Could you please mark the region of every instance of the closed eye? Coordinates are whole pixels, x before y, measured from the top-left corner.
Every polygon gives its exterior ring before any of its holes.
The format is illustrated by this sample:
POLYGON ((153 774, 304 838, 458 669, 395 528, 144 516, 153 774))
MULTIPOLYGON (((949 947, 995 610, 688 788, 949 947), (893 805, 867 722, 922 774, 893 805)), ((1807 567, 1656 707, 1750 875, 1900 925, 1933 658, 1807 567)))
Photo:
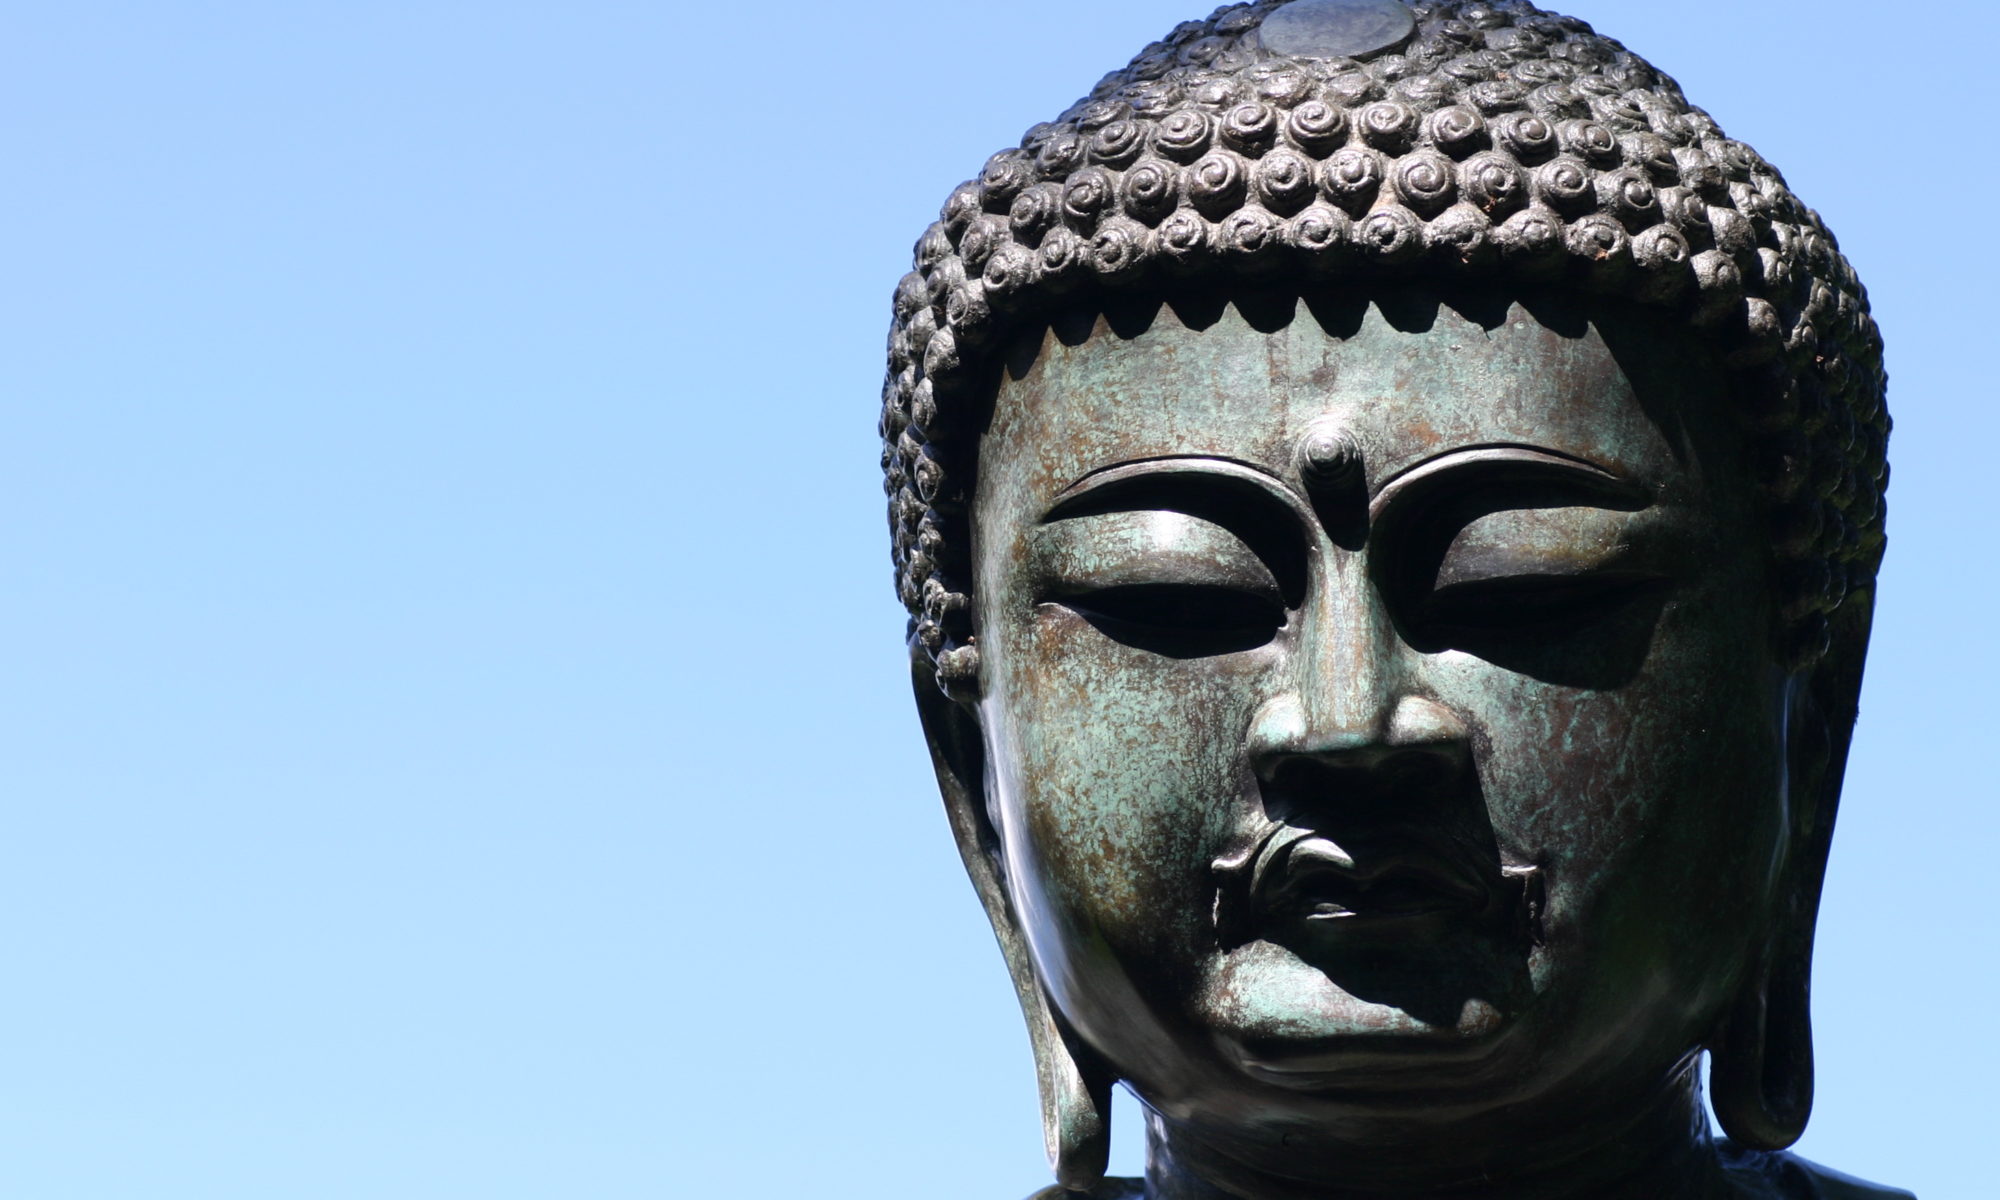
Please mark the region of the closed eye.
POLYGON ((1637 598, 1664 590, 1667 581, 1653 575, 1604 571, 1581 574, 1545 575, 1514 575, 1452 584, 1433 591, 1421 601, 1419 621, 1432 638, 1449 644, 1496 634, 1551 635, 1581 630, 1618 611, 1637 598))
POLYGON ((1251 650, 1270 642, 1287 621, 1287 610, 1276 596, 1228 586, 1155 583, 1100 588, 1053 598, 1052 602, 1072 610, 1106 636, 1126 645, 1173 658, 1196 658, 1251 650))

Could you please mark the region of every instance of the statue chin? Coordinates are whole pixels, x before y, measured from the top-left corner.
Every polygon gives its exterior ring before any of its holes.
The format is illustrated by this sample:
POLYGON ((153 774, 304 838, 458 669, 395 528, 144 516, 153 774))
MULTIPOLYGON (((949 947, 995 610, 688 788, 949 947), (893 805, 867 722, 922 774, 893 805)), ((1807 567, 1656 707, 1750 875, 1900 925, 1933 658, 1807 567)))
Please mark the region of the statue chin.
POLYGON ((1365 1097, 1376 1092, 1419 1091, 1432 1096, 1485 1075, 1506 1072, 1502 1047, 1511 1019, 1492 1002, 1475 996, 1458 1000, 1456 1012, 1448 1010, 1454 998, 1434 988, 1399 990, 1408 998, 1367 1000, 1344 989, 1321 970, 1274 943, 1257 943, 1219 962, 1202 989, 1201 1004, 1212 1013, 1216 1038, 1241 1071, 1258 1081, 1291 1090, 1365 1097))
POLYGON ((901 596, 909 607, 916 694, 959 849, 997 932, 1035 1043, 1050 1158, 1067 1193, 1177 1200, 1518 1196, 1612 1199, 1895 1196, 1785 1155, 1811 1112, 1810 946, 1866 646, 1886 474, 1881 345, 1853 271, 1776 173, 1625 48, 1525 3, 1258 0, 1183 26, 954 192, 897 292, 882 429, 901 596), (1111 1086, 1124 1082, 1149 1110, 1147 1180, 1103 1181, 1111 1086), (1702 1106, 1704 1056, 1726 1141, 1711 1140, 1702 1106))

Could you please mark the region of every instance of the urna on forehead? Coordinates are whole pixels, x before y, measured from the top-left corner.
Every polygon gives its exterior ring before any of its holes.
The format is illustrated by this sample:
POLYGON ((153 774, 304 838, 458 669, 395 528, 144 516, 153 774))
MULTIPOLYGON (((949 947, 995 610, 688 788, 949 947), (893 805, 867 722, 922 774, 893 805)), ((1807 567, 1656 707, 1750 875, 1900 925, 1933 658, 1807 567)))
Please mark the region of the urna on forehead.
POLYGON ((1297 289, 1417 280, 1576 290, 1658 307, 1698 331, 1733 372, 1746 428, 1762 442, 1794 658, 1809 662, 1824 645, 1825 616, 1872 577, 1880 555, 1887 430, 1880 342, 1860 283, 1818 217, 1792 194, 1777 171, 1686 100, 1676 82, 1582 21, 1511 0, 1403 4, 1395 0, 1262 0, 1178 25, 1053 121, 1037 124, 952 192, 896 290, 881 426, 899 592, 946 688, 964 684, 973 670, 963 517, 977 419, 997 349, 1050 316, 1114 298, 1259 285, 1297 289))

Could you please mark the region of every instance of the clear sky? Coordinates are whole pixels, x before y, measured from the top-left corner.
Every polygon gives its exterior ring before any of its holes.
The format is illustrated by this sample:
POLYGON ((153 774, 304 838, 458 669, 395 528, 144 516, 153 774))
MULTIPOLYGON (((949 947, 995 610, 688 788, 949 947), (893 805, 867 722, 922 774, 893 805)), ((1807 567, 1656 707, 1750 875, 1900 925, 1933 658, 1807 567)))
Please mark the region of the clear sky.
MULTIPOLYGON (((999 958, 952 852, 908 703, 873 434, 891 287, 948 188, 1194 9, 1154 0, 800 4, 68 1, 9 5, 0 55, 0 240, 0 646, 0 1195, 21 1200, 1023 1196, 1045 1182, 1029 1055, 999 958)), ((1895 486, 1874 651, 1823 916, 1817 974, 1820 1104, 1802 1153, 1942 1200, 1993 1194, 1981 1167, 1994 1124, 1995 846, 1994 448, 2000 441, 1992 374, 1995 11, 1990 5, 1578 0, 1577 12, 1667 70, 1825 215, 1871 290, 1889 346, 1895 486)), ((1138 1162, 1128 1101, 1113 1166, 1138 1162)))

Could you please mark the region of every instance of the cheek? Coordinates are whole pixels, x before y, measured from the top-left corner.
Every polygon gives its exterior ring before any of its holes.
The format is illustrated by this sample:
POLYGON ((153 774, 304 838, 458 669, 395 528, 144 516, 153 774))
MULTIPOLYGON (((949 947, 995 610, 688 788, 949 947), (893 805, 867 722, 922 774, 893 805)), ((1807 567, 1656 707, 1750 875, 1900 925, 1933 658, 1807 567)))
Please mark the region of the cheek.
POLYGON ((1716 929, 1748 927, 1765 904, 1784 823, 1781 677, 1770 666, 1755 623, 1746 619, 1724 629, 1698 620, 1699 606, 1663 614, 1644 668, 1620 688, 1599 690, 1557 686, 1456 654, 1438 665, 1449 703, 1473 716, 1484 797, 1504 853, 1543 865, 1549 884, 1546 969, 1558 969, 1565 950, 1582 947, 1596 969, 1624 960, 1650 972, 1672 963, 1683 980, 1712 976, 1713 959, 1738 952, 1716 929))
POLYGON ((1201 660, 1177 660, 1135 651, 1107 639, 1066 611, 1042 609, 1015 625, 992 644, 986 720, 1015 897, 1066 947, 1097 946, 1141 972, 1149 960, 1182 965, 1211 942, 1212 863, 1239 818, 1248 774, 1242 754, 1243 735, 1264 665, 1251 654, 1201 660))

